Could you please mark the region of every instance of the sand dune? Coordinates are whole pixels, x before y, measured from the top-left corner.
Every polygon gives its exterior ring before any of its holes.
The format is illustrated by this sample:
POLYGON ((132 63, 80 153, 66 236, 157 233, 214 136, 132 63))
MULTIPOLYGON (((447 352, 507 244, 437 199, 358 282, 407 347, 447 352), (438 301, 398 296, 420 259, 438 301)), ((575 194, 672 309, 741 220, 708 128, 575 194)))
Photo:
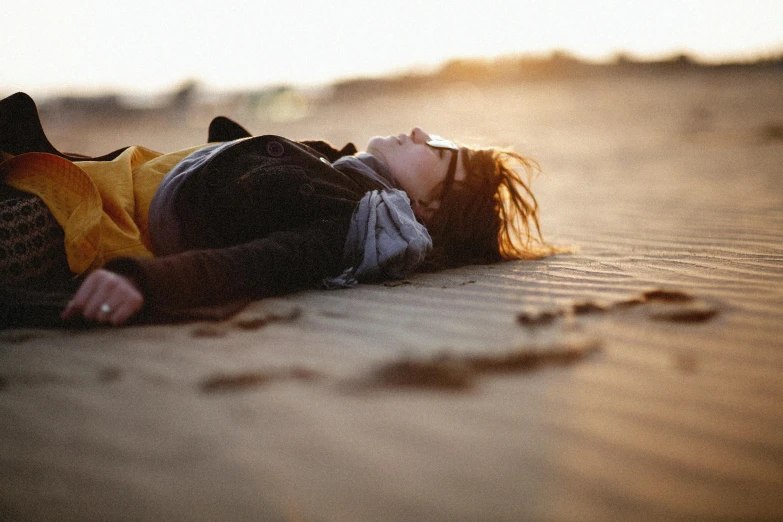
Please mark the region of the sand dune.
MULTIPOLYGON (((256 133, 279 133, 296 138, 324 137, 336 143, 405 130, 415 124, 463 141, 510 145, 539 159, 546 173, 533 184, 541 202, 543 232, 552 243, 578 246, 576 253, 530 262, 513 262, 416 275, 401 283, 335 291, 315 291, 254 303, 229 321, 70 332, 19 330, 0 332, 0 519, 19 520, 770 520, 783 518, 783 158, 783 141, 770 131, 783 123, 783 75, 695 72, 690 74, 493 86, 481 89, 462 84, 441 91, 311 105, 308 118, 283 123, 254 119, 243 109, 232 114, 256 133)), ((130 142, 164 150, 190 145, 206 133, 200 114, 191 114, 173 130, 112 122, 68 136, 64 122, 48 119, 52 140, 63 148, 97 153, 130 142)))

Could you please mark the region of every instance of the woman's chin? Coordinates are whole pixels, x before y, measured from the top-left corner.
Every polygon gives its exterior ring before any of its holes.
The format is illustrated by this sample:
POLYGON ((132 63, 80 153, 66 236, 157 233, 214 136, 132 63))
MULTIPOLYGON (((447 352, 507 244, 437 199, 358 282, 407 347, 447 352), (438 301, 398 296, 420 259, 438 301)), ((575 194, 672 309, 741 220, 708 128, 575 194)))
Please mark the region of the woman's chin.
POLYGON ((385 162, 385 156, 382 151, 383 150, 384 138, 377 136, 370 139, 366 148, 366 152, 376 157, 379 161, 385 162))

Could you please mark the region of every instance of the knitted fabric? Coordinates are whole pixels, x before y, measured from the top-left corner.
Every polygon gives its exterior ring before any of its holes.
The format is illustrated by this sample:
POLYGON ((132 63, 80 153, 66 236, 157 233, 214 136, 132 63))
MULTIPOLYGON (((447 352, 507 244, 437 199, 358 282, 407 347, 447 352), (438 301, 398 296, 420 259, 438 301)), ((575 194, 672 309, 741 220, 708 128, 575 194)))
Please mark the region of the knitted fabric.
POLYGON ((34 286, 52 279, 67 279, 71 277, 65 252, 63 231, 43 201, 36 196, 1 185, 0 190, 0 284, 12 286, 34 286))

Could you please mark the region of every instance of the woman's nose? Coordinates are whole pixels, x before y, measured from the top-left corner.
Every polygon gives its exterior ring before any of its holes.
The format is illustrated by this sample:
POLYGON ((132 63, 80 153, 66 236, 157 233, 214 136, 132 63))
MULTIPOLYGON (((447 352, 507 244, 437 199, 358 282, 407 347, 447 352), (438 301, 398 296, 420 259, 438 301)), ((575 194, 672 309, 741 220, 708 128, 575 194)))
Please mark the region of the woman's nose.
POLYGON ((425 132, 419 127, 414 127, 411 132, 411 136, 414 143, 421 144, 426 143, 430 139, 429 135, 425 132))

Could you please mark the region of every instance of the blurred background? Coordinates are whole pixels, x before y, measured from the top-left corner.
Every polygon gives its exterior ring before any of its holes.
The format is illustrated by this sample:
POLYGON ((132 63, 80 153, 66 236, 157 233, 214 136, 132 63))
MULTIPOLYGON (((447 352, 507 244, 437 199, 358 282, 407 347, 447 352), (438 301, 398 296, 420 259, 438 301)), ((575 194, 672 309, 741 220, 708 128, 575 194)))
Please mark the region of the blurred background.
POLYGON ((783 52, 783 1, 690 0, 654 2, 559 0, 546 2, 509 0, 430 2, 408 1, 386 2, 350 0, 316 3, 275 0, 183 1, 43 0, 11 3, 3 8, 3 29, 0 33, 0 97, 24 90, 37 100, 49 137, 58 148, 92 154, 134 143, 165 151, 203 141, 209 119, 220 113, 237 119, 255 133, 286 132, 293 138, 320 137, 337 141, 362 141, 374 134, 405 131, 415 124, 447 125, 430 130, 468 141, 494 140, 495 136, 468 126, 464 104, 486 112, 495 102, 487 89, 491 85, 528 85, 593 78, 612 78, 732 67, 780 69, 783 52), (411 114, 394 105, 408 106, 425 94, 437 94, 411 114), (445 120, 428 116, 446 113, 460 116, 445 120))
POLYGON ((459 58, 490 58, 520 54, 546 55, 557 50, 589 61, 609 61, 622 54, 639 59, 659 59, 683 53, 703 61, 750 60, 783 52, 783 3, 778 0, 690 0, 643 3, 614 0, 556 0, 547 2, 518 0, 456 1, 445 2, 341 0, 319 3, 282 0, 228 0, 220 3, 195 0, 136 0, 132 2, 109 0, 43 0, 36 2, 13 2, 3 8, 3 30, 0 36, 0 92, 24 90, 36 95, 120 93, 145 95, 173 89, 185 82, 197 82, 209 90, 254 89, 268 85, 316 86, 350 78, 437 70, 446 61, 459 58))

